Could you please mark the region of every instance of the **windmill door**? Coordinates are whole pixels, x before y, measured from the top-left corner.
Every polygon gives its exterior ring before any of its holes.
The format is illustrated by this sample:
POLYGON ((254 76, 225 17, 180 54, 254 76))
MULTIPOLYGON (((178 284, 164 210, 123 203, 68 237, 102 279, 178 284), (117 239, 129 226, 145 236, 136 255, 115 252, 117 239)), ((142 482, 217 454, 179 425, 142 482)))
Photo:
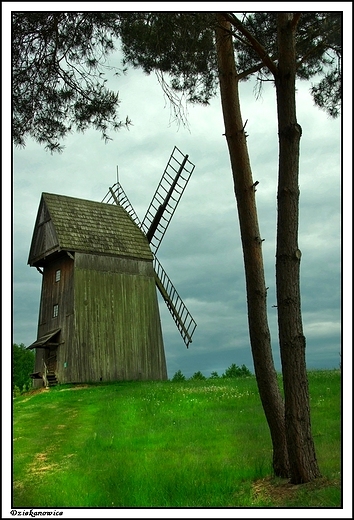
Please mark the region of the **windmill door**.
POLYGON ((49 348, 46 349, 45 362, 47 367, 47 371, 52 374, 55 374, 57 367, 57 346, 49 348))

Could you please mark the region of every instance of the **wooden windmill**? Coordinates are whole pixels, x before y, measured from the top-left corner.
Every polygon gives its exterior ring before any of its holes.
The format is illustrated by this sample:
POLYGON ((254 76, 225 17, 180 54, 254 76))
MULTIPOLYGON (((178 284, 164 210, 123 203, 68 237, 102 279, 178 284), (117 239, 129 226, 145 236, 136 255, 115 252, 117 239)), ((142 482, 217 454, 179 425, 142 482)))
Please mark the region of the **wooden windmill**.
POLYGON ((194 167, 195 166, 175 147, 144 219, 141 224, 119 182, 112 187, 102 203, 47 193, 42 194, 32 239, 28 262, 42 274, 42 285, 37 338, 28 348, 36 350, 35 369, 32 375, 35 387, 60 383, 76 383, 94 381, 133 380, 162 380, 167 378, 167 373, 156 288, 156 284, 169 309, 187 347, 191 343, 196 324, 155 255, 194 167))
POLYGON ((102 202, 117 204, 124 208, 146 236, 154 257, 154 267, 156 284, 178 329, 187 348, 192 341, 192 336, 196 327, 196 323, 158 259, 156 254, 183 193, 195 167, 189 160, 188 155, 184 154, 175 146, 142 222, 139 219, 133 207, 119 182, 110 188, 102 202))

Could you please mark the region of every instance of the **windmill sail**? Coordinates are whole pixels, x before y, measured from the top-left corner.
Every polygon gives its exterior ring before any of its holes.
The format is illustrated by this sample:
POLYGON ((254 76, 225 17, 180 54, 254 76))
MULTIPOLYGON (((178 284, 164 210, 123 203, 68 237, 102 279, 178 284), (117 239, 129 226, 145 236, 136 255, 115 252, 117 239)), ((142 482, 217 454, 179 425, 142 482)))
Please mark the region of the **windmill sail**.
POLYGON ((173 151, 145 216, 142 223, 142 229, 146 235, 150 244, 150 247, 155 255, 177 206, 195 166, 188 159, 188 155, 184 155, 176 146, 173 151))
POLYGON ((185 344, 187 348, 192 341, 192 336, 197 324, 188 310, 171 281, 158 260, 155 255, 154 262, 156 284, 175 322, 185 344))
POLYGON ((115 204, 122 206, 127 212, 135 223, 142 229, 142 225, 139 218, 136 213, 128 198, 119 182, 118 182, 111 187, 110 187, 108 192, 102 201, 103 202, 115 204))
POLYGON ((170 157, 169 161, 142 223, 141 222, 119 182, 110 187, 102 202, 120 205, 125 209, 135 223, 140 227, 147 237, 154 257, 155 282, 173 318, 187 348, 192 341, 192 336, 197 325, 156 256, 157 250, 195 166, 188 159, 188 155, 184 155, 176 146, 170 157))

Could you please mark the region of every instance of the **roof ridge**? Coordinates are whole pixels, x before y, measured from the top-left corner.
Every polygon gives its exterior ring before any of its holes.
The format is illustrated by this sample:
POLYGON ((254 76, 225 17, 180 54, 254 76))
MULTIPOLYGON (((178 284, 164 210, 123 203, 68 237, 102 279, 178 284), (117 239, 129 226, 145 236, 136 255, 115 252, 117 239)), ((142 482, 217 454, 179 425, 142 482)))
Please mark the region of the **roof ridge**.
POLYGON ((50 220, 40 223, 37 216, 32 242, 29 262, 31 265, 50 252, 63 250, 87 252, 89 253, 139 258, 152 260, 153 258, 146 236, 125 209, 121 206, 68 196, 43 192, 38 212, 39 216, 44 204, 50 216, 50 220), (56 244, 53 238, 57 237, 56 244))

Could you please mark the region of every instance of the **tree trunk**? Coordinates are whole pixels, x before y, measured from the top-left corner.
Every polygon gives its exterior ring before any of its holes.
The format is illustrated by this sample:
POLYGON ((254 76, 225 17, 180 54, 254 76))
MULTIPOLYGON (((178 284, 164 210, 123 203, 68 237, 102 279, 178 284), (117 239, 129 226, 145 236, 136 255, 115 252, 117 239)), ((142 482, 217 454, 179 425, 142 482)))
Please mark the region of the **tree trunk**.
POLYGON ((289 477, 289 466, 287 453, 285 427, 284 405, 280 392, 273 360, 267 314, 267 290, 265 284, 262 250, 262 241, 259 230, 255 198, 255 189, 249 159, 245 131, 241 115, 238 90, 238 81, 235 63, 230 25, 222 14, 216 14, 217 20, 216 39, 221 99, 225 128, 225 133, 230 157, 239 218, 245 270, 250 340, 257 383, 262 404, 269 427, 273 446, 273 467, 275 475, 283 477, 289 477))
POLYGON ((277 99, 279 147, 278 198, 277 246, 276 255, 276 278, 279 338, 285 399, 285 418, 291 482, 297 484, 310 481, 321 475, 317 463, 311 429, 309 402, 309 392, 306 368, 305 353, 306 340, 303 333, 300 297, 300 263, 301 253, 298 247, 298 228, 299 194, 298 178, 299 172, 299 152, 301 129, 296 120, 295 85, 296 64, 295 51, 295 22, 291 13, 280 13, 278 17, 278 45, 279 53, 278 70, 275 78, 277 99))

